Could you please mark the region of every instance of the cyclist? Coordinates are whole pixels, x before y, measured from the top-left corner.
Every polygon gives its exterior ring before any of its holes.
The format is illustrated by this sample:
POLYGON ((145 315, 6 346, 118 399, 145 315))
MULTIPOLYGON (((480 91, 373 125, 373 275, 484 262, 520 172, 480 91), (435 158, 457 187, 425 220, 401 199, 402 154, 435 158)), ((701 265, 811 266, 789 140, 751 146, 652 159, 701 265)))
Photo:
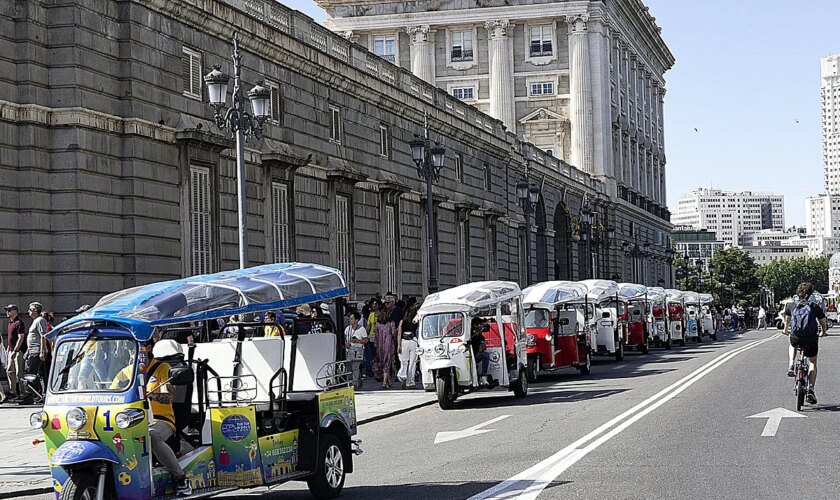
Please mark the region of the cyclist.
POLYGON ((812 283, 804 282, 798 286, 794 300, 786 305, 784 313, 785 320, 784 329, 784 334, 790 337, 788 377, 794 377, 794 361, 796 348, 801 348, 809 361, 810 372, 809 370, 810 388, 806 397, 809 404, 816 404, 817 402, 814 391, 817 373, 818 338, 817 321, 821 325, 823 334, 827 331, 827 323, 825 314, 816 301, 812 283))

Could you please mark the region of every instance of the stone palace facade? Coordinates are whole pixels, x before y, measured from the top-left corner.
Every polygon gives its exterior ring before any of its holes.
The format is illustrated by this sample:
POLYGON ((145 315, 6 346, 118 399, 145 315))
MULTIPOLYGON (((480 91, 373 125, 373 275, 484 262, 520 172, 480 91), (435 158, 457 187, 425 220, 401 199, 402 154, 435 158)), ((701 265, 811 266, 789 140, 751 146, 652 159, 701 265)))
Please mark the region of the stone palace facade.
MULTIPOLYGON (((488 110, 501 121, 456 97, 416 66, 414 73, 382 57, 272 0, 13 0, 0 6, 0 200, 0 298, 5 303, 37 300, 61 314, 113 291, 154 281, 228 269, 238 266, 235 160, 232 138, 214 125, 202 77, 215 63, 231 74, 232 34, 240 33, 245 89, 263 80, 273 96, 263 138, 245 145, 250 264, 295 260, 327 264, 343 269, 356 299, 387 291, 424 296, 428 255, 425 232, 425 192, 407 145, 420 132, 427 113, 432 139, 446 147, 446 163, 433 195, 442 289, 469 281, 498 278, 525 282, 525 264, 531 262, 531 281, 596 277, 671 285, 671 270, 664 251, 670 242, 670 212, 653 195, 652 176, 641 176, 641 145, 660 162, 662 121, 639 113, 655 100, 630 100, 628 89, 651 89, 669 60, 649 64, 650 76, 638 69, 660 38, 639 3, 621 7, 634 15, 611 20, 599 2, 556 3, 579 6, 580 44, 589 45, 585 80, 604 81, 605 61, 597 58, 615 39, 607 26, 618 26, 640 56, 630 59, 630 45, 617 45, 614 95, 619 117, 604 86, 571 89, 569 56, 560 53, 538 69, 555 71, 558 95, 522 124, 520 114, 534 105, 517 99, 519 89, 478 86, 478 100, 497 96, 488 110), (514 187, 526 174, 542 191, 531 221, 525 221, 514 187), (544 129, 566 131, 552 156, 531 145, 544 129), (635 168, 625 168, 608 137, 628 137, 635 168), (576 114, 566 92, 593 93, 603 93, 576 114), (588 209, 595 215, 591 227, 583 223, 580 213, 588 209), (530 259, 524 254, 526 236, 532 239, 530 259)), ((518 60, 513 23, 479 31, 476 20, 473 41, 497 31, 508 53, 495 61, 505 69, 518 60)), ((567 25, 560 14, 552 25, 559 45, 567 25)), ((488 68, 480 53, 476 72, 488 68)), ((432 76, 447 77, 441 67, 432 76)))

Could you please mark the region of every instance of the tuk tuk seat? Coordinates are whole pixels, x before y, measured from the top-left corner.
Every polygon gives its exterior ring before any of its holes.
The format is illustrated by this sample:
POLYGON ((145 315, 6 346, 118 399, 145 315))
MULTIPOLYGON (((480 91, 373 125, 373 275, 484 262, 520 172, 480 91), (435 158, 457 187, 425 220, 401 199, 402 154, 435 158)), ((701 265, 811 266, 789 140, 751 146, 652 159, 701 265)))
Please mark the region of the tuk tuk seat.
MULTIPOLYGON (((317 383, 319 375, 324 366, 336 362, 337 339, 336 334, 329 332, 301 335, 297 336, 297 352, 293 386, 293 391, 313 391, 318 392, 324 389, 317 383)), ((291 341, 285 343, 284 350, 284 365, 291 379, 289 363, 291 356, 291 341)))

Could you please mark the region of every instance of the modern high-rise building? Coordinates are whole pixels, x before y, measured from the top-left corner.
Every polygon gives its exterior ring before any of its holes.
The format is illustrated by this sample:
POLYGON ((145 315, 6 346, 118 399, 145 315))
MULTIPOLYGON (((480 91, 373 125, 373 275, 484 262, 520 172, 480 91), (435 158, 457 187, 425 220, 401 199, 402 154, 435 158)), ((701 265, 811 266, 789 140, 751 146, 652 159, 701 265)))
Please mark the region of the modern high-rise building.
POLYGON ((706 229, 715 233, 718 239, 730 246, 737 246, 745 233, 769 229, 783 230, 785 226, 784 211, 784 195, 750 192, 733 192, 702 188, 683 196, 678 200, 677 211, 672 220, 676 226, 691 226, 698 229, 706 229))
POLYGON ((834 55, 820 59, 821 75, 821 108, 823 139, 823 151, 825 175, 825 184, 826 192, 830 195, 840 195, 840 55, 834 55))

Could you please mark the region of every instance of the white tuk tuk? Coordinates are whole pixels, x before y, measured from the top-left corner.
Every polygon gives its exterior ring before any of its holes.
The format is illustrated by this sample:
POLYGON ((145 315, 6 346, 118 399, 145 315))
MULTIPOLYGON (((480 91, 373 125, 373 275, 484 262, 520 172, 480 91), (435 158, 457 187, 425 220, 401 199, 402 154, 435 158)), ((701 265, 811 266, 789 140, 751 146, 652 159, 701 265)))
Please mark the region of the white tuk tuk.
POLYGON ((667 318, 667 294, 664 288, 660 287, 649 287, 647 296, 649 304, 648 319, 650 338, 655 347, 662 347, 669 350, 672 346, 671 337, 668 329, 667 318))
POLYGON ((671 342, 676 342, 685 347, 686 331, 686 326, 685 305, 683 299, 684 292, 674 289, 666 289, 667 305, 667 327, 671 342))
POLYGON ((712 306, 715 300, 713 294, 699 294, 701 305, 701 330, 703 335, 709 335, 713 341, 717 341, 717 336, 714 319, 715 312, 712 306))
POLYGON ((683 292, 683 302, 685 306, 686 326, 687 337, 695 342, 702 343, 703 337, 701 323, 702 316, 701 307, 701 303, 699 294, 695 292, 683 292))
POLYGON ((492 389, 500 386, 514 392, 516 397, 524 397, 528 391, 526 343, 521 291, 516 283, 502 281, 486 281, 467 284, 433 294, 427 297, 418 311, 420 360, 424 387, 427 391, 436 390, 441 409, 450 409, 459 395, 479 390, 492 389))
POLYGON ((595 341, 592 342, 594 353, 600 354, 614 355, 618 362, 624 359, 625 340, 622 335, 619 326, 619 317, 621 304, 618 300, 619 287, 616 282, 608 280, 587 280, 579 282, 587 286, 587 299, 595 308, 594 314, 596 329, 595 341))

